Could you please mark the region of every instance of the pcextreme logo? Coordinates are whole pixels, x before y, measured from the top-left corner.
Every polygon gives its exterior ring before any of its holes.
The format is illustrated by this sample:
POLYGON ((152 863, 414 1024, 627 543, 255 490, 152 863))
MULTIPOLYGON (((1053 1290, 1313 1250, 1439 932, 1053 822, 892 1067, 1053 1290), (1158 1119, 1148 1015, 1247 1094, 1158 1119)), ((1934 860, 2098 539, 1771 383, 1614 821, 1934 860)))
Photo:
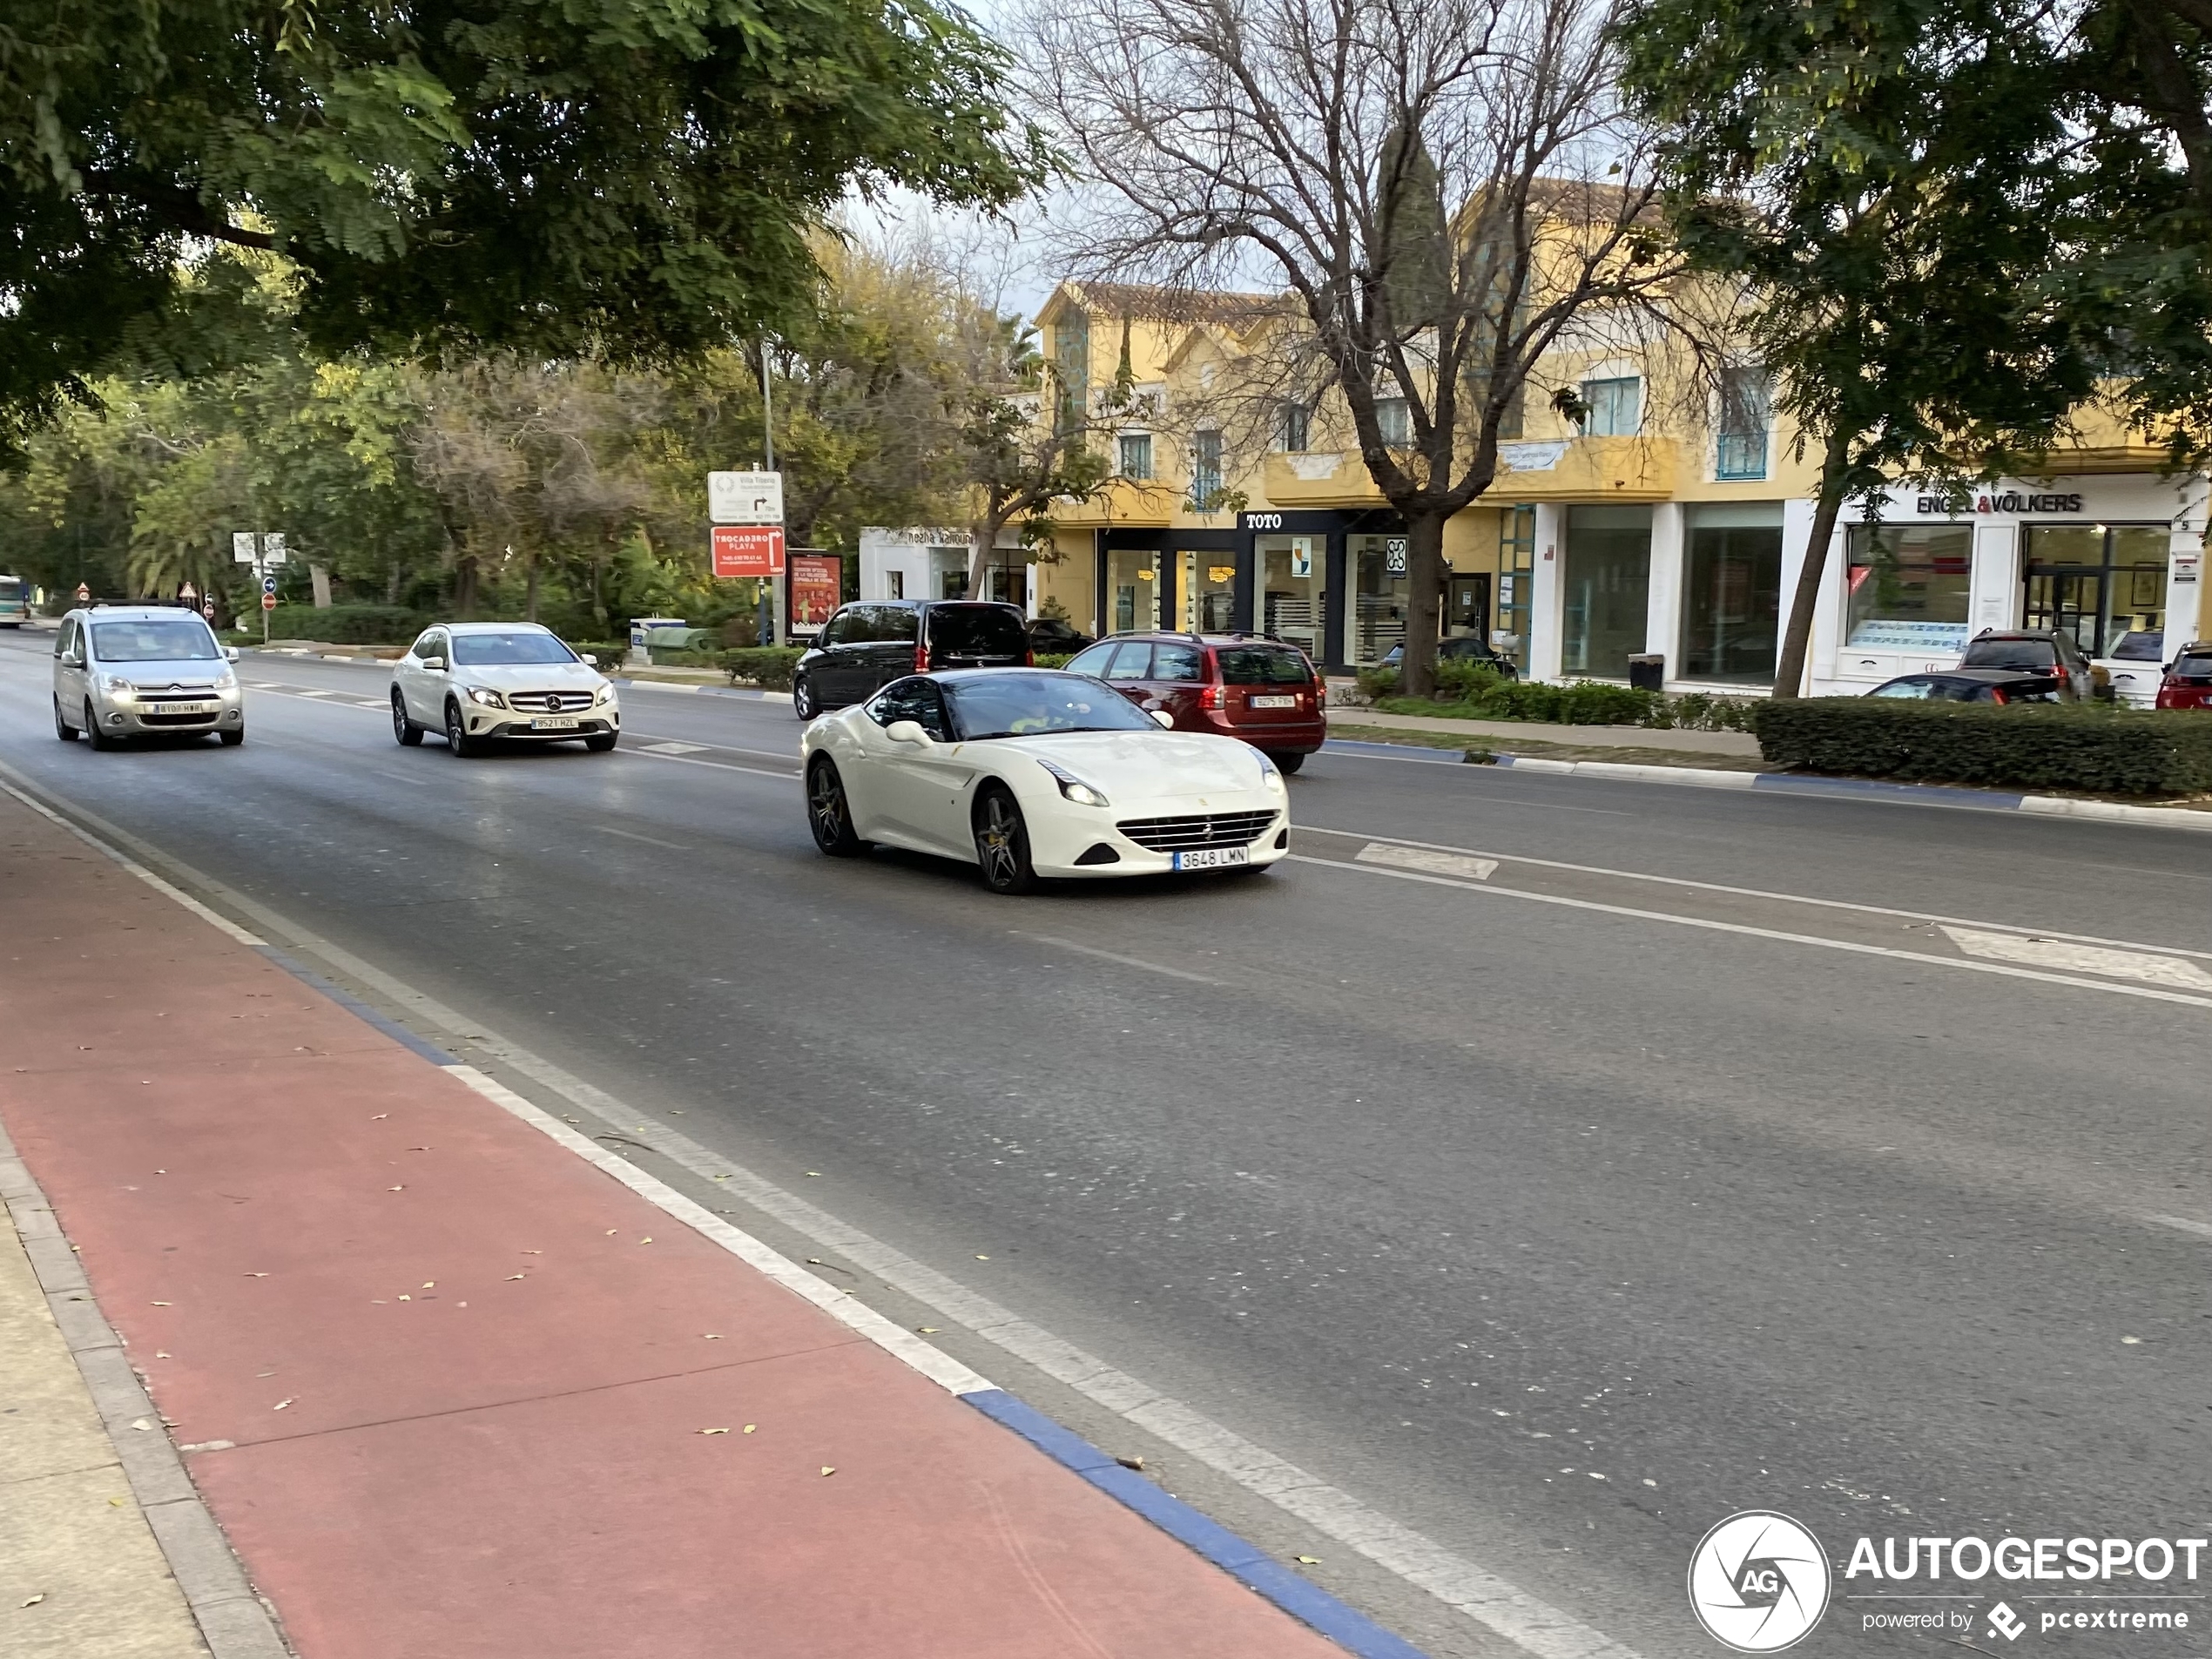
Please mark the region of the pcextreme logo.
POLYGON ((1688 1580, 1689 1601, 1701 1624, 1716 1641, 1741 1653, 1768 1654, 1788 1649, 1811 1632, 1826 1609, 1831 1592, 1831 1571, 1825 1553, 1808 1529, 1792 1519, 1771 1511, 1746 1511, 1729 1517, 1708 1531, 1693 1553, 1688 1580))

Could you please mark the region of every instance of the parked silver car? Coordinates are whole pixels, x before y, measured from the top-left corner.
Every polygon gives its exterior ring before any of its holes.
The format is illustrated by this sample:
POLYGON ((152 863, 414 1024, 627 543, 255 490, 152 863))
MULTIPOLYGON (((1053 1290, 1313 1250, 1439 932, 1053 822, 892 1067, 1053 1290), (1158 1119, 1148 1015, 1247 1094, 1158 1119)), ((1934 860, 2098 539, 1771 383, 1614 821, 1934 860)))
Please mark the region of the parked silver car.
POLYGON ((226 746, 241 745, 246 734, 241 687, 233 665, 239 653, 222 646, 200 616, 180 607, 94 605, 71 610, 63 618, 54 651, 53 711, 57 737, 72 743, 81 730, 96 749, 111 749, 125 739, 152 735, 196 736, 215 732, 226 746))

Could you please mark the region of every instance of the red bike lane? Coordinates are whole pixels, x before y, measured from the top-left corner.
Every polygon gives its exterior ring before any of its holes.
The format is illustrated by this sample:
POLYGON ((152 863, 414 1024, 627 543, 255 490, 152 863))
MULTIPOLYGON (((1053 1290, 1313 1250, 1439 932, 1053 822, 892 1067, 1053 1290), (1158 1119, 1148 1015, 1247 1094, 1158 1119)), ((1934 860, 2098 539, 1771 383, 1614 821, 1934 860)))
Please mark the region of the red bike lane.
POLYGON ((935 1383, 49 820, 0 795, 0 1001, 7 1034, 0 1116, 48 1198, 214 1515, 302 1659, 743 1656, 747 1659, 1318 1658, 1345 1651, 935 1383))

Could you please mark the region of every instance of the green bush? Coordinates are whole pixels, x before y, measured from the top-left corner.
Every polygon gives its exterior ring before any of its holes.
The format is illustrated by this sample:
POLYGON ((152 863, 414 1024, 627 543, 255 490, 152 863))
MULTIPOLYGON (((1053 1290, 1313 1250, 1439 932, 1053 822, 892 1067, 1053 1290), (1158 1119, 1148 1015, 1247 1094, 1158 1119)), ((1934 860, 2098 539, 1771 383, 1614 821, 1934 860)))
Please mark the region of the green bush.
POLYGON ((1064 668, 1076 653, 1037 653, 1035 657, 1035 665, 1042 668, 1060 669, 1064 668))
MULTIPOLYGON (((272 639, 306 640, 335 644, 407 645, 435 618, 405 607, 380 605, 335 605, 321 609, 296 605, 280 605, 269 615, 269 636, 272 639)), ((242 618, 246 631, 259 637, 258 622, 242 618)))
POLYGON ((565 640, 570 649, 581 656, 585 655, 596 657, 600 671, 610 675, 618 673, 626 658, 629 648, 626 641, 565 640))
POLYGON ((1361 692, 1369 701, 1378 703, 1396 694, 1399 674, 1396 668, 1362 668, 1356 671, 1356 680, 1361 692))
POLYGON ((770 646, 724 651, 715 654, 715 664, 729 674, 732 685, 747 684, 769 691, 790 691, 793 668, 803 652, 800 648, 770 646))
POLYGON ((1568 725, 1652 725, 1663 710, 1664 701, 1657 694, 1602 682, 1580 680, 1563 685, 1507 680, 1490 675, 1491 684, 1478 694, 1465 699, 1444 702, 1385 696, 1376 705, 1389 712, 1568 725))
POLYGON ((1774 701, 1761 705, 1755 721, 1763 756, 1772 764, 1812 771, 1919 781, 1993 785, 2128 795, 2187 793, 2212 790, 2212 715, 2115 708, 2097 704, 2008 706, 1845 697, 1774 701))

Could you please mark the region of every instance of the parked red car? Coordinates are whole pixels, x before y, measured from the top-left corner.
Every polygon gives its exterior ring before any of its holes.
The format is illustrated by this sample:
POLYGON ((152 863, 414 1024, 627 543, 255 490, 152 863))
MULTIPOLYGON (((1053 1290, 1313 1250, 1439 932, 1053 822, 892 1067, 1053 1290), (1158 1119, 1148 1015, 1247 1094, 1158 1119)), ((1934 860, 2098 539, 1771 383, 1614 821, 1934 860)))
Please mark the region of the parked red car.
POLYGON ((2212 642, 2200 642, 2183 646, 2168 664, 2155 699, 2155 707, 2161 710, 2204 708, 2212 710, 2212 642))
POLYGON ((1212 636, 1157 633, 1111 636, 1076 655, 1066 667, 1105 681, 1143 708, 1169 711, 1177 729, 1237 737, 1261 749, 1285 772, 1294 772, 1326 740, 1325 689, 1307 658, 1297 647, 1260 637, 1244 635, 1212 636))

